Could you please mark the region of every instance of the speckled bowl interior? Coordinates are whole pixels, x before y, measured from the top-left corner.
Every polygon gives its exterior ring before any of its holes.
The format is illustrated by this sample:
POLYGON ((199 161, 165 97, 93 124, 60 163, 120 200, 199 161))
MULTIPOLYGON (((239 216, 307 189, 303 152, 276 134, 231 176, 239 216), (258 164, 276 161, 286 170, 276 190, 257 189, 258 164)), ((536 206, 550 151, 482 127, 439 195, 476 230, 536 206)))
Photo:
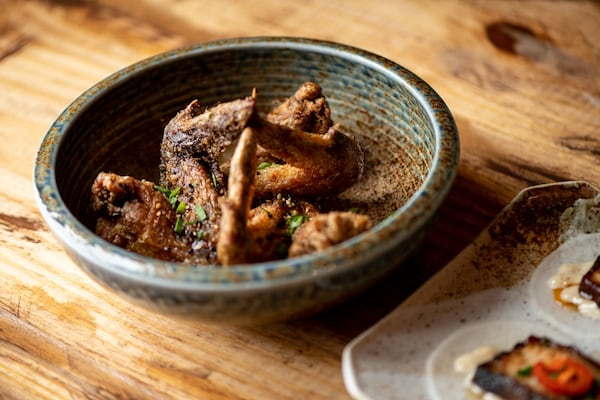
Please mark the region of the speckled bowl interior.
POLYGON ((137 302, 167 312, 224 320, 270 319, 320 309, 364 288, 402 261, 418 243, 426 227, 448 191, 456 172, 459 148, 458 135, 452 116, 441 98, 423 81, 405 68, 369 52, 335 43, 296 38, 242 38, 199 44, 158 55, 117 72, 92 87, 75 100, 56 120, 41 143, 34 172, 41 211, 52 230, 79 265, 98 281, 137 302), (107 243, 93 233, 94 218, 91 209, 91 184, 99 171, 109 171, 157 181, 160 142, 165 124, 194 98, 206 106, 246 96, 257 88, 259 112, 264 113, 279 101, 291 95, 300 84, 310 80, 321 85, 332 109, 332 119, 359 140, 365 152, 366 171, 360 182, 340 196, 343 201, 369 213, 378 223, 372 230, 321 253, 287 260, 228 268, 192 266, 160 261, 134 254, 107 243))

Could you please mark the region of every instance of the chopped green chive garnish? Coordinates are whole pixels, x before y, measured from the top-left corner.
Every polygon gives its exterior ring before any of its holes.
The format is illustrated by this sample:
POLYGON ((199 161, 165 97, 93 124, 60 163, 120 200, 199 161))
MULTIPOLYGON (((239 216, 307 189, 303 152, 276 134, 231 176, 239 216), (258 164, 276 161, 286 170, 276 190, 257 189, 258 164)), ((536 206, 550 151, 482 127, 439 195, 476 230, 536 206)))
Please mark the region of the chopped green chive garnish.
POLYGON ((216 176, 214 173, 214 172, 211 171, 211 176, 212 182, 215 188, 218 189, 219 189, 219 187, 216 176))
POLYGON ((359 212, 359 208, 357 207, 353 207, 349 209, 350 212, 357 213, 359 212))
POLYGON ((207 219, 207 215, 205 211, 201 205, 200 204, 196 204, 195 207, 196 213, 198 217, 198 221, 203 221, 207 219))
POLYGON ((181 233, 183 230, 184 225, 183 220, 184 219, 180 216, 179 215, 175 224, 174 231, 177 233, 181 233))
POLYGON ((261 162, 257 167, 258 172, 259 171, 273 166, 277 166, 280 165, 276 163, 272 163, 264 161, 265 162, 261 162))
POLYGON ((170 204, 175 208, 178 202, 177 197, 178 194, 181 189, 181 187, 177 187, 169 193, 168 197, 169 201, 170 204))
POLYGON ((534 368, 530 365, 529 365, 522 368, 517 371, 517 376, 522 377, 527 377, 531 376, 533 369, 534 368))
POLYGON ((288 234, 293 235, 296 229, 302 225, 305 221, 309 219, 309 217, 305 215, 301 214, 295 214, 297 215, 292 215, 289 220, 289 227, 288 234))
POLYGON ((175 198, 179 193, 181 189, 181 187, 176 187, 176 188, 171 191, 170 190, 169 196, 168 194, 169 199, 175 198))
POLYGON ((182 212, 184 211, 179 211, 180 207, 184 207, 185 209, 185 202, 183 202, 179 203, 177 197, 181 189, 181 187, 176 187, 175 189, 171 190, 164 186, 158 185, 154 185, 154 188, 165 195, 168 199, 169 202, 174 209, 179 210, 176 212, 182 212), (183 203, 183 206, 180 205, 183 203))
POLYGON ((201 230, 197 232, 197 238, 198 240, 202 240, 204 235, 204 232, 201 230))
POLYGON ((180 214, 184 212, 186 208, 187 203, 183 201, 179 203, 176 209, 176 213, 180 214))
POLYGON ((171 192, 171 190, 164 186, 156 185, 154 185, 154 189, 159 191, 167 196, 169 196, 171 192))
POLYGON ((272 164, 268 162, 262 162, 257 166, 257 170, 262 170, 271 166, 272 164))

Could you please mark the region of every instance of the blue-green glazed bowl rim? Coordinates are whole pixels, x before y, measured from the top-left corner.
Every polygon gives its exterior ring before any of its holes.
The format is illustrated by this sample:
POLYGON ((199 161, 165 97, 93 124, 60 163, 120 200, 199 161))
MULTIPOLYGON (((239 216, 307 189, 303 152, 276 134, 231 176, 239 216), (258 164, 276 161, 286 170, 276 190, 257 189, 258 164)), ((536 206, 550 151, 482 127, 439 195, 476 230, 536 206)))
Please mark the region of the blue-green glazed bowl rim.
POLYGON ((62 112, 51 126, 40 144, 34 167, 34 176, 38 205, 46 221, 56 236, 80 258, 84 259, 109 273, 150 285, 181 290, 232 290, 262 288, 274 285, 291 284, 331 274, 342 273, 358 264, 372 260, 392 247, 408 240, 429 221, 445 197, 455 177, 459 156, 459 139, 454 119, 440 96, 425 82, 409 70, 381 56, 350 46, 327 41, 293 37, 246 37, 202 43, 180 48, 147 58, 114 73, 85 91, 62 112), (385 218, 369 231, 319 253, 284 260, 229 267, 193 266, 159 260, 133 253, 107 242, 88 229, 70 212, 58 192, 55 174, 56 158, 64 136, 76 115, 82 112, 112 87, 154 66, 172 62, 180 58, 195 57, 214 52, 237 50, 250 50, 260 48, 302 50, 336 56, 378 71, 407 89, 423 107, 436 131, 435 156, 430 170, 422 185, 404 205, 385 218))

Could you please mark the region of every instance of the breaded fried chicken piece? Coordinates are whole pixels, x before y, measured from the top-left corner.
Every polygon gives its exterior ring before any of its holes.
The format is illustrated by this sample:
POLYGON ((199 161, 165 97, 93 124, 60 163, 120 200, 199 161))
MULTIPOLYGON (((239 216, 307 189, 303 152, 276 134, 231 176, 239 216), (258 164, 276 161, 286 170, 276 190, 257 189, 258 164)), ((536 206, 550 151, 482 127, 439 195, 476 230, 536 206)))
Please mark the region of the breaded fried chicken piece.
POLYGON ((93 208, 98 214, 96 233, 109 242, 140 254, 164 260, 191 263, 206 262, 203 256, 194 252, 188 239, 176 234, 173 230, 177 217, 168 200, 162 193, 154 189, 154 184, 148 181, 140 180, 131 177, 102 172, 98 175, 93 184, 92 189, 93 208))
POLYGON ((369 229, 372 227, 372 221, 367 215, 359 214, 348 211, 341 212, 335 211, 312 217, 298 228, 294 234, 288 256, 293 257, 320 251, 332 246, 340 243, 369 229))

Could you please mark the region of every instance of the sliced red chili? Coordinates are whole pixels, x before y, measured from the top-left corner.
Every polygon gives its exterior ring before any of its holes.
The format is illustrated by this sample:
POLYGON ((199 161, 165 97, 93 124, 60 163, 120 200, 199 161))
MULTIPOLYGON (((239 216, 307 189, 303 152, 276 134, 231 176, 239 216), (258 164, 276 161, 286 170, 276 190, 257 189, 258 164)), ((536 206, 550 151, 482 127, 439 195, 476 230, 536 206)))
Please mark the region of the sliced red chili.
POLYGON ((533 368, 533 374, 542 385, 553 393, 570 396, 578 396, 587 393, 592 387, 594 381, 593 376, 588 367, 572 358, 564 356, 560 356, 553 359, 550 363, 538 362, 533 368))

